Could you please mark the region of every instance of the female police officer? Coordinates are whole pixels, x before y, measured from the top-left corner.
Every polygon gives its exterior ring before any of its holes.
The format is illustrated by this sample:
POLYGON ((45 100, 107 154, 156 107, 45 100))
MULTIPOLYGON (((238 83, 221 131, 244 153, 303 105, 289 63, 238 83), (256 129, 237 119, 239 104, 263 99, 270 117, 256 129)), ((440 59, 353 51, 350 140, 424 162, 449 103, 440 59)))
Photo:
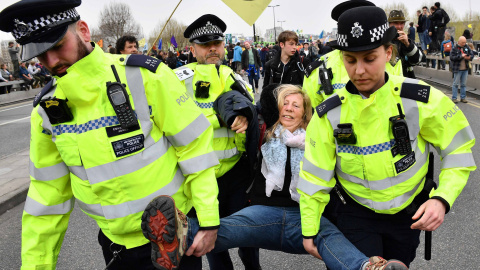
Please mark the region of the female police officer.
POLYGON ((464 114, 442 93, 420 81, 385 74, 385 63, 390 60, 392 53, 391 41, 396 35, 395 27, 389 28, 385 12, 377 7, 358 7, 346 11, 339 17, 337 40, 332 47, 341 50, 344 63, 350 79, 348 84, 318 106, 307 130, 305 151, 298 188, 301 195, 300 204, 305 249, 310 252, 315 249, 312 239, 318 231, 321 216, 330 198, 337 201, 338 227, 353 244, 366 255, 379 254, 387 259, 395 257, 408 265, 415 257, 415 251, 418 246, 420 230, 433 231, 441 225, 445 215, 465 185, 470 172, 476 168, 471 151, 475 141, 474 135, 464 114), (442 167, 437 190, 425 178, 428 167, 429 145, 434 146, 442 159, 442 167), (328 193, 334 188, 332 198, 328 193), (336 182, 340 187, 334 190, 336 182))

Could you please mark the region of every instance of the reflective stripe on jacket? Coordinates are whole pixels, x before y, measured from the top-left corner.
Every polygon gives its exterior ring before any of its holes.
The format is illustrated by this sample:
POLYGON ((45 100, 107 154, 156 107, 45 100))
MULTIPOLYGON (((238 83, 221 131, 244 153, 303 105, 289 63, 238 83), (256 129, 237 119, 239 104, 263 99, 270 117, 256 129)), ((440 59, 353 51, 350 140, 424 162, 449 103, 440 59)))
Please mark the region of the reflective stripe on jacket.
POLYGON ((191 100, 177 102, 185 93, 185 89, 170 69, 162 63, 154 73, 144 68, 125 66, 127 56, 105 54, 96 46, 93 51, 68 69, 68 74, 56 80, 53 90, 48 95, 68 100, 68 105, 73 115, 73 121, 52 125, 42 107, 38 106, 32 111, 31 126, 30 169, 31 183, 24 209, 22 224, 22 268, 26 269, 41 265, 45 269, 54 269, 70 214, 75 200, 84 213, 94 219, 107 237, 116 243, 131 248, 148 243, 141 231, 140 218, 147 204, 157 195, 170 195, 175 199, 177 208, 186 213, 195 206, 201 226, 219 226, 218 203, 217 199, 218 191, 213 167, 219 164, 211 146, 213 131, 208 121, 191 100), (106 82, 116 81, 111 68, 112 63, 116 68, 121 82, 125 84, 133 108, 140 124, 140 129, 109 135, 107 130, 119 125, 116 115, 106 93, 106 82))
MULTIPOLYGON (((213 106, 214 101, 221 95, 226 92, 231 90, 231 86, 234 82, 230 75, 234 72, 227 66, 221 65, 219 71, 214 64, 204 64, 192 63, 175 70, 190 69, 194 71, 194 75, 182 81, 187 89, 188 94, 193 100, 210 122, 214 129, 213 144, 213 148, 220 162, 220 163, 215 169, 216 178, 220 177, 230 170, 238 161, 245 150, 245 143, 246 139, 245 134, 237 133, 226 127, 219 120, 213 106), (209 91, 209 98, 195 98, 196 88, 195 84, 199 81, 210 82, 209 91)), ((249 92, 251 93, 251 87, 245 83, 249 92)), ((237 76, 236 79, 242 79, 237 76)))
MULTIPOLYGON (((342 52, 338 50, 334 50, 320 57, 318 61, 326 61, 326 67, 332 69, 333 77, 331 83, 335 92, 344 87, 349 80, 349 77, 344 65, 341 53, 342 52)), ((303 87, 307 92, 314 108, 324 101, 328 97, 321 88, 320 90, 321 84, 319 77, 319 68, 315 68, 308 77, 305 76, 303 83, 303 87)), ((403 76, 402 66, 401 61, 398 61, 394 67, 389 63, 386 64, 386 70, 389 74, 394 75, 403 76)), ((323 64, 321 67, 323 68, 323 64)))
POLYGON ((335 172, 346 193, 360 204, 378 213, 387 214, 395 214, 409 205, 417 194, 422 190, 428 166, 429 145, 433 145, 441 156, 442 164, 438 189, 431 192, 430 196, 442 197, 451 207, 465 185, 470 172, 476 168, 471 149, 476 141, 465 115, 446 95, 431 87, 428 103, 400 97, 403 82, 426 85, 422 82, 391 75, 384 86, 365 99, 357 94, 351 94, 345 89, 339 90, 334 96, 339 95, 342 104, 328 112, 320 118, 316 114, 308 126, 306 138, 306 147, 298 187, 301 197, 300 202, 302 221, 302 232, 304 236, 313 236, 318 232, 320 217, 329 199, 329 193, 335 184, 335 172), (401 105, 409 130, 409 134, 415 157, 415 163, 402 167, 405 155, 392 155, 391 148, 395 143, 390 124, 389 117, 398 115, 397 102, 401 105), (356 145, 339 145, 333 135, 333 131, 339 123, 351 123, 357 139, 356 145), (399 171, 397 167, 404 169, 399 171))

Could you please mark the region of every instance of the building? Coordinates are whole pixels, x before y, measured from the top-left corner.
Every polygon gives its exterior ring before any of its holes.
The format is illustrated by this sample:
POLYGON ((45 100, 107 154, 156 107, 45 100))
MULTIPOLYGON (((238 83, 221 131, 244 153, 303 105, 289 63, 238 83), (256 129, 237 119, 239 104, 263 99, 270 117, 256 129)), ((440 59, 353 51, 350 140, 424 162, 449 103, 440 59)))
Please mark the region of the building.
POLYGON ((8 51, 8 43, 12 41, 15 42, 14 40, 4 40, 0 42, 0 57, 2 60, 2 62, 0 64, 4 64, 3 63, 7 64, 8 69, 12 71, 13 69, 13 65, 11 61, 10 55, 8 51))
POLYGON ((274 37, 278 37, 279 34, 283 31, 284 31, 282 27, 274 27, 276 28, 267 29, 265 35, 264 34, 265 40, 264 38, 265 42, 275 42, 276 38, 274 37))

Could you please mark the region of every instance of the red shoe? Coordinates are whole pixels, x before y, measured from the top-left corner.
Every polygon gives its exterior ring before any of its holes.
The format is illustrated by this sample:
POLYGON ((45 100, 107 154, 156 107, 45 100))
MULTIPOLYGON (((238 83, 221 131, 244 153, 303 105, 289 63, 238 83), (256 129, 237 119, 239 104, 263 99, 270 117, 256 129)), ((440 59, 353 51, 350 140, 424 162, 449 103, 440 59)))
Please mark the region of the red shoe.
POLYGON ((142 216, 142 221, 141 226, 144 236, 151 241, 152 247, 151 257, 154 266, 158 269, 169 270, 178 269, 180 261, 186 250, 187 244, 188 224, 187 217, 179 210, 175 207, 175 203, 172 197, 162 195, 155 198, 148 204, 142 216))

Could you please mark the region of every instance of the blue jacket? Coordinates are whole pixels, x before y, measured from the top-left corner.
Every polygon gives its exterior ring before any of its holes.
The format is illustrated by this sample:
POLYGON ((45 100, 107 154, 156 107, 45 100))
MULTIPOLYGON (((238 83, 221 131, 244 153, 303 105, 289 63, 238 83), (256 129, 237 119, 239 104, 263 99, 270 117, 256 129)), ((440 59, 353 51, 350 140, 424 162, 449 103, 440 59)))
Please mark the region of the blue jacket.
POLYGON ((441 48, 442 57, 449 56, 450 54, 450 52, 444 52, 444 44, 447 43, 451 43, 451 47, 453 50, 454 44, 451 40, 446 41, 445 39, 441 44, 440 48, 441 48))
POLYGON ((243 51, 241 47, 237 45, 234 49, 234 53, 233 62, 241 62, 241 56, 243 51))

